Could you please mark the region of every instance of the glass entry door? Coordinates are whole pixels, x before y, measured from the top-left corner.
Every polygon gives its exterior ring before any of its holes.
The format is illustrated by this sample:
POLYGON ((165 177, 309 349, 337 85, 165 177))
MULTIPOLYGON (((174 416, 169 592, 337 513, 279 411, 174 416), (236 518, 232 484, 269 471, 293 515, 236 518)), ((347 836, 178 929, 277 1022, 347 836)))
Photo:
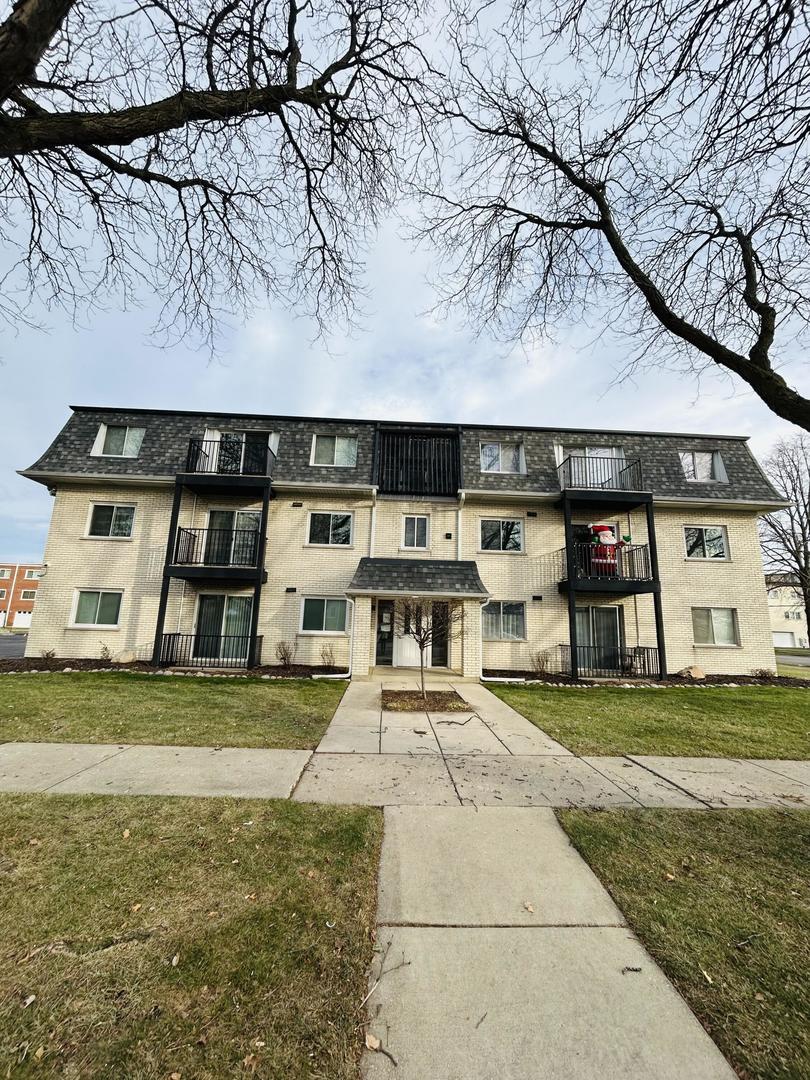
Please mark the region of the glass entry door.
POLYGON ((221 658, 230 660, 247 658, 249 646, 252 608, 252 596, 227 596, 223 594, 204 594, 199 597, 194 645, 194 658, 213 661, 221 658))
POLYGON ((258 549, 258 540, 261 523, 261 511, 237 511, 211 510, 209 514, 205 556, 205 564, 210 565, 255 566, 258 549))

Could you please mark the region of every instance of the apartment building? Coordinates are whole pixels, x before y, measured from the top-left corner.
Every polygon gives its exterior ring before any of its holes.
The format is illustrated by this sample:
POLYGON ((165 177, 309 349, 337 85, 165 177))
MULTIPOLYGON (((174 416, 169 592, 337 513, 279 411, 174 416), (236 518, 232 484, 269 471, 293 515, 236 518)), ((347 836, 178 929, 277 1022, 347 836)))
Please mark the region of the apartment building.
POLYGON ((150 658, 160 666, 240 667, 276 663, 279 642, 295 652, 296 663, 318 665, 330 660, 362 679, 375 667, 411 667, 419 664, 419 649, 398 616, 406 597, 438 616, 452 610, 461 620, 433 641, 427 663, 476 678, 484 671, 524 671, 538 665, 580 676, 659 676, 695 664, 710 673, 738 674, 775 666, 756 516, 786 504, 762 473, 743 437, 493 426, 412 424, 342 419, 77 407, 46 453, 22 474, 49 487, 55 498, 39 600, 28 644, 29 656, 47 649, 62 657, 150 658))
POLYGON ((30 627, 39 585, 39 578, 43 568, 41 564, 0 562, 0 628, 6 627, 18 629, 25 629, 30 627))
POLYGON ((773 644, 775 648, 808 648, 810 644, 810 637, 802 593, 796 579, 784 574, 773 573, 766 575, 769 613, 773 644))

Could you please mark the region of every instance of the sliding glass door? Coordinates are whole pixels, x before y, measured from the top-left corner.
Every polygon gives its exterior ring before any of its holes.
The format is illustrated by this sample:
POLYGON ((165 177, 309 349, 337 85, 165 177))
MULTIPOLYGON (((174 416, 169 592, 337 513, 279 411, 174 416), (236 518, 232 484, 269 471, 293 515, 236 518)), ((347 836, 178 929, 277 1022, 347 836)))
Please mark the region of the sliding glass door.
POLYGON ((621 669, 621 634, 620 611, 619 606, 591 607, 576 608, 576 628, 578 663, 581 671, 591 670, 617 672, 621 669))
POLYGON ((262 514, 258 511, 244 511, 210 510, 206 538, 205 563, 209 565, 255 566, 258 550, 258 540, 262 514))
POLYGON ((194 645, 194 655, 195 659, 216 660, 221 658, 226 660, 246 659, 249 651, 250 630, 253 596, 228 596, 224 594, 204 594, 199 597, 194 645))

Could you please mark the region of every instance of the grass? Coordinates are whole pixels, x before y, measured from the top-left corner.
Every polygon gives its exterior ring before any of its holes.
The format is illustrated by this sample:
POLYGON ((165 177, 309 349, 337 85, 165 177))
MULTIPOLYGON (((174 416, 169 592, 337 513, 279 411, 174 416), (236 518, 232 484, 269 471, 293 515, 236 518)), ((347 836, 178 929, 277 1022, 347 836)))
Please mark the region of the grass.
POLYGON ((575 845, 608 888, 639 937, 675 985, 744 1080, 799 1080, 810 1075, 810 1043, 806 1037, 810 1020, 810 894, 805 864, 810 840, 810 813, 803 811, 732 810, 711 812, 654 810, 597 812, 573 810, 559 812, 560 820, 575 845))
POLYGON ((0 874, 4 899, 0 911, 0 1075, 14 1077, 114 1077, 118 1080, 211 1080, 245 1076, 291 1080, 346 1080, 356 1078, 362 1037, 361 1007, 372 950, 376 873, 382 829, 381 813, 373 809, 300 805, 291 802, 41 795, 0 797, 0 874))
POLYGON ((806 648, 797 648, 791 647, 787 648, 777 647, 775 649, 777 656, 783 654, 789 655, 810 656, 810 649, 806 648))
POLYGON ((777 671, 779 675, 808 680, 810 680, 810 669, 806 666, 793 665, 777 663, 777 671))
POLYGON ((318 744, 347 686, 344 681, 233 679, 82 673, 67 674, 3 675, 0 699, 0 741, 112 742, 312 749, 318 744))
POLYGON ((703 688, 632 690, 617 688, 551 689, 540 686, 489 685, 489 689, 554 738, 578 754, 631 754, 810 759, 810 693, 804 688, 753 686, 734 688, 703 688))

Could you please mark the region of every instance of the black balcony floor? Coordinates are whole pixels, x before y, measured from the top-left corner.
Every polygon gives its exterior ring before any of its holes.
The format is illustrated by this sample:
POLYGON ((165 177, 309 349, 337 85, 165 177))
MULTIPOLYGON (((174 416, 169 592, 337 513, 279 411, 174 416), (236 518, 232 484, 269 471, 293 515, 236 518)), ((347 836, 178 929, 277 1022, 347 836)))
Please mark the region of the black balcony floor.
MULTIPOLYGON (((166 573, 173 578, 194 581, 199 584, 233 582, 246 582, 255 583, 257 578, 257 571, 255 567, 201 565, 189 565, 173 563, 166 566, 166 573)), ((262 571, 262 584, 267 582, 267 571, 262 571)))
POLYGON ((620 595, 627 595, 660 592, 660 583, 650 579, 632 579, 613 577, 601 577, 597 578, 578 578, 571 582, 567 580, 560 581, 558 585, 559 592, 566 594, 570 591, 578 593, 588 593, 620 595))

